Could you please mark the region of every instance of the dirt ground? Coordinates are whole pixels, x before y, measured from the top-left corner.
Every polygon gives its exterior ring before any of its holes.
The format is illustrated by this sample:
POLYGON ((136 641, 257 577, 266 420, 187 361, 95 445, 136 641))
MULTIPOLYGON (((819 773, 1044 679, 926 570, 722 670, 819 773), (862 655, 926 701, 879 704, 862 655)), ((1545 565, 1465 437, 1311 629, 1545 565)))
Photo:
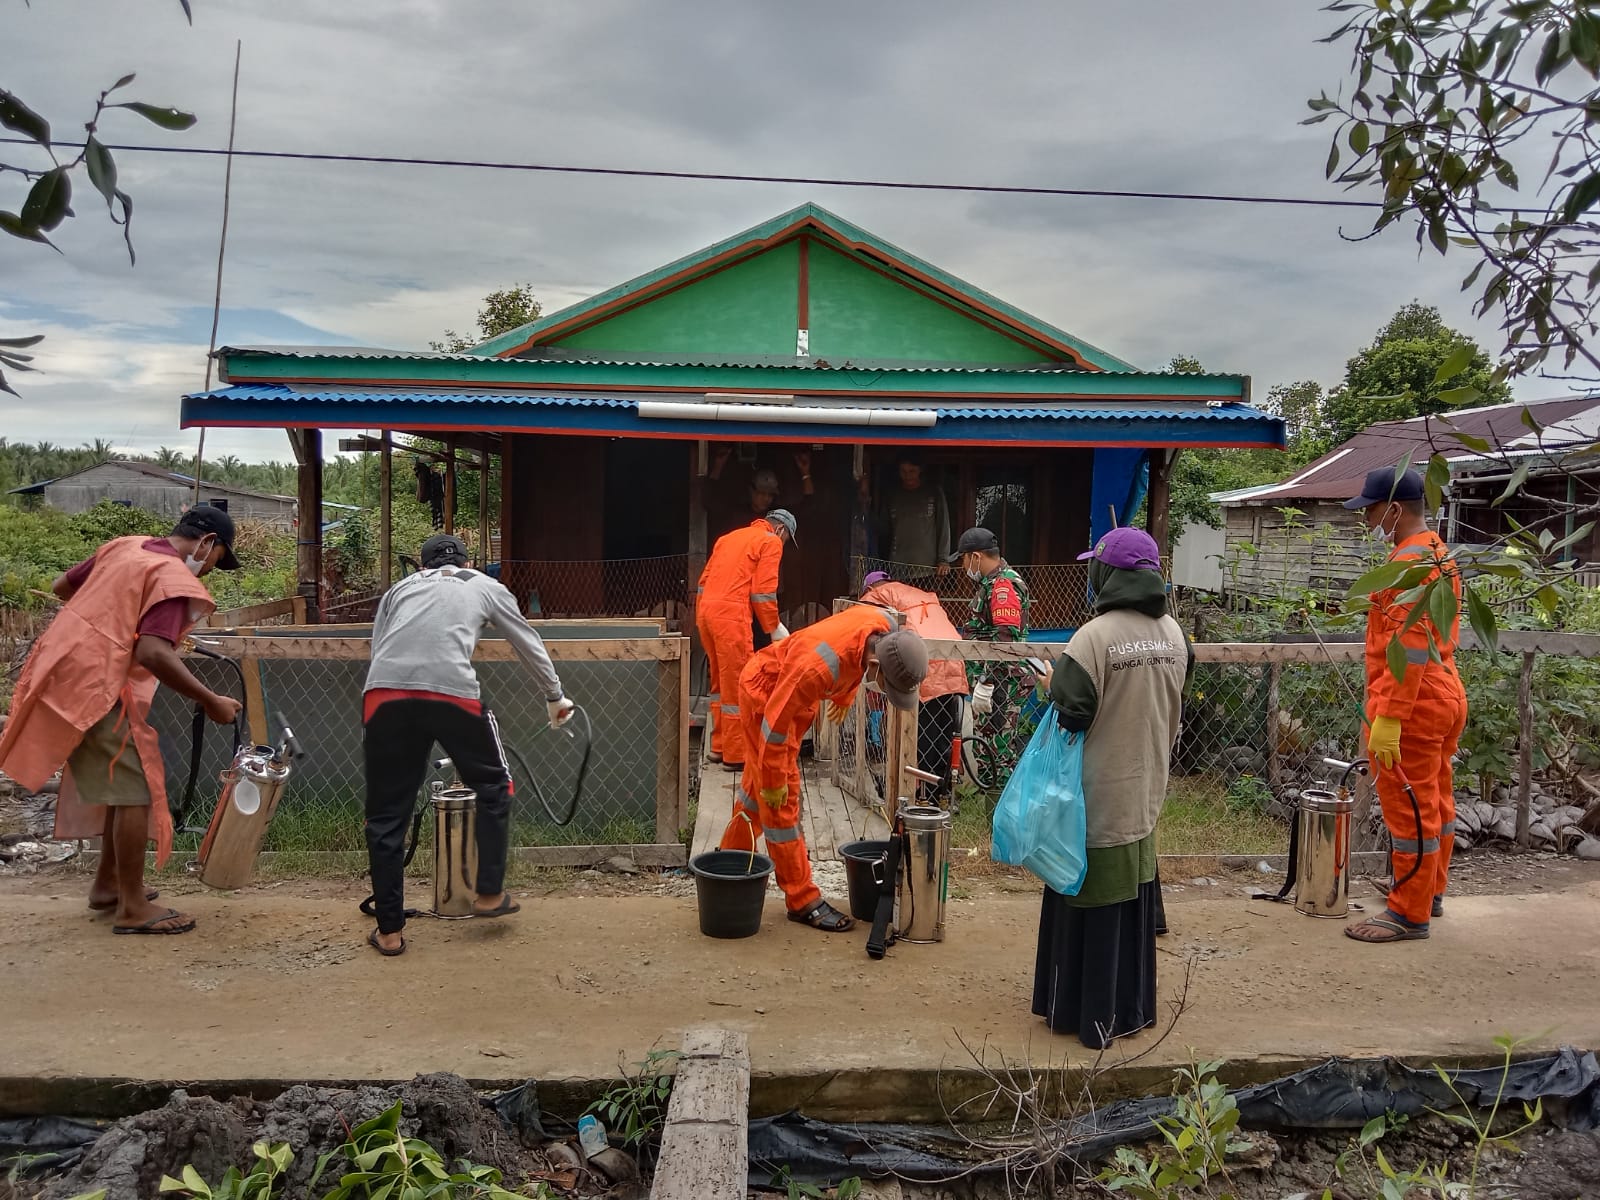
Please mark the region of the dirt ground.
MULTIPOLYGON (((413 921, 407 955, 383 960, 366 947, 359 881, 279 880, 231 895, 207 892, 182 877, 160 880, 169 899, 199 917, 199 929, 181 937, 111 937, 108 920, 84 909, 85 873, 71 865, 31 876, 0 878, 0 1003, 7 1015, 0 1076, 19 1078, 402 1080, 424 1071, 452 1071, 473 1079, 605 1079, 693 1025, 718 1024, 747 1031, 755 1074, 813 1081, 809 1108, 820 1116, 893 1101, 874 1073, 973 1067, 969 1046, 1042 1065, 1085 1065, 1090 1058, 1074 1039, 1051 1035, 1030 1012, 1038 886, 1008 877, 963 878, 956 862, 945 943, 897 946, 877 964, 863 954, 864 930, 829 936, 788 922, 770 896, 758 936, 730 943, 700 936, 692 882, 679 876, 543 873, 522 889, 523 912, 504 921, 413 921)), ((1594 979, 1600 976, 1600 865, 1564 860, 1512 865, 1467 855, 1446 916, 1429 942, 1371 948, 1341 937, 1340 925, 1244 898, 1267 877, 1248 873, 1167 882, 1172 935, 1161 942, 1161 995, 1175 1002, 1188 974, 1186 1011, 1145 1065, 1187 1062, 1191 1045, 1212 1058, 1284 1063, 1333 1054, 1484 1055, 1498 1033, 1530 1037, 1534 1046, 1600 1046, 1594 979)), ((1110 1064, 1136 1056, 1156 1040, 1152 1032, 1116 1044, 1110 1064)), ((1358 884, 1359 901, 1373 907, 1377 894, 1358 884)))

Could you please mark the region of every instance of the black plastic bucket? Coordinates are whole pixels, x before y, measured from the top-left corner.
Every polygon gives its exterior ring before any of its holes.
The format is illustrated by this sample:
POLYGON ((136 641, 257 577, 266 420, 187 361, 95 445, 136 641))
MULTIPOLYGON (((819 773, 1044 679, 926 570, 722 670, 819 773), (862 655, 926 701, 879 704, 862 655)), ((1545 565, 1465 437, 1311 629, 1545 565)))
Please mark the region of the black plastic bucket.
POLYGON ((689 865, 696 882, 700 928, 703 935, 716 938, 741 938, 753 935, 759 931, 767 883, 774 864, 768 857, 741 850, 715 850, 692 857, 689 865))
POLYGON ((857 921, 870 922, 875 919, 881 888, 874 876, 875 865, 886 860, 890 845, 889 840, 863 840, 846 844, 838 850, 846 869, 850 913, 857 921))

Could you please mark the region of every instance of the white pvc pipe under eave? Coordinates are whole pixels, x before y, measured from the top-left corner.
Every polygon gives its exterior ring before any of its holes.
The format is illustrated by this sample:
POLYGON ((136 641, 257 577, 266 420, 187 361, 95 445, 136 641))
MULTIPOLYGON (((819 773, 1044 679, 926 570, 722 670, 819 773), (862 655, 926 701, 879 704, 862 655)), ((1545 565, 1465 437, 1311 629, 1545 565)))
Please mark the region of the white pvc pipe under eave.
POLYGON ((758 404, 716 404, 697 402, 639 401, 637 405, 638 416, 648 419, 677 419, 711 421, 742 421, 790 424, 833 424, 929 428, 936 424, 939 415, 933 409, 833 408, 806 406, 758 404))

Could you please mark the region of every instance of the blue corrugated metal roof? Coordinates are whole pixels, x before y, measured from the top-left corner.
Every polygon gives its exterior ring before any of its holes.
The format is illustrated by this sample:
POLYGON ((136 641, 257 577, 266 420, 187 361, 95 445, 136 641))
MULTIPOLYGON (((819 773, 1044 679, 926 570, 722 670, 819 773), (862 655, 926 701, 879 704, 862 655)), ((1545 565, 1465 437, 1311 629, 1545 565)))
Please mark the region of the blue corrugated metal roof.
POLYGON ((1208 443, 1281 447, 1283 422, 1244 404, 1200 401, 1073 401, 1021 403, 1013 405, 951 405, 948 398, 897 396, 892 404, 796 398, 795 405, 809 409, 853 408, 937 410, 938 422, 927 428, 818 423, 642 418, 637 411, 641 400, 696 402, 693 396, 671 393, 595 395, 457 388, 407 389, 239 384, 183 397, 184 425, 504 429, 621 435, 681 436, 742 440, 858 440, 874 442, 915 442, 1115 445, 1208 443))

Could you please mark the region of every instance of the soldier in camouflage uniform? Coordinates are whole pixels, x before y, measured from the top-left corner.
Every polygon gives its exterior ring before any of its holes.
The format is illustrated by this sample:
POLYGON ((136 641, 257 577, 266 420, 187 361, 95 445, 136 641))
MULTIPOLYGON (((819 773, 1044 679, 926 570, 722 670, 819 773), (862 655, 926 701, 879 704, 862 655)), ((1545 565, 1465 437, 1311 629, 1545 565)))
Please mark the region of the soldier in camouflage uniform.
MULTIPOLYGON (((1026 641, 1030 600, 1025 581, 1003 559, 995 533, 976 526, 963 533, 949 562, 959 563, 978 586, 963 633, 968 640, 999 642, 1026 641)), ((1034 678, 1026 663, 1012 664, 972 662, 968 664, 969 681, 973 687, 972 705, 976 732, 989 739, 1001 761, 1011 761, 1021 748, 1013 745, 1021 701, 1034 678)))

